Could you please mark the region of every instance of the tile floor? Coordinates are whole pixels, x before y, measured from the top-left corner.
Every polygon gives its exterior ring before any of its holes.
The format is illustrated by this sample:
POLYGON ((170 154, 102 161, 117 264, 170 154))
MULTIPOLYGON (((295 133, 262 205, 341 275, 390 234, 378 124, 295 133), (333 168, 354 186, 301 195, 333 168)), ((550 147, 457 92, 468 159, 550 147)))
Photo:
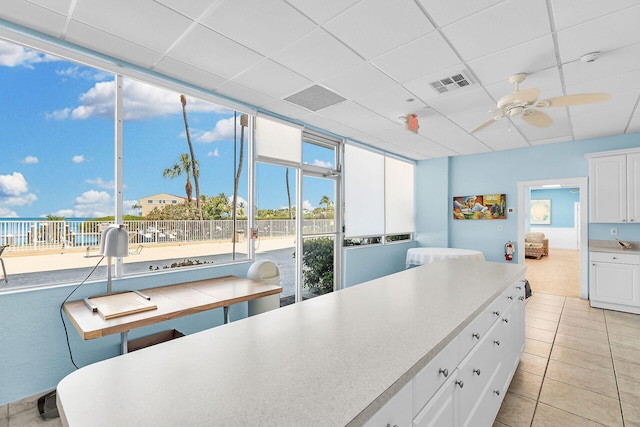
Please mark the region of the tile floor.
POLYGON ((526 318, 525 351, 493 427, 542 426, 640 426, 640 315, 590 308, 588 301, 577 298, 579 287, 577 276, 577 251, 550 250, 550 256, 537 260, 526 260, 528 278, 534 293, 526 302, 526 318))

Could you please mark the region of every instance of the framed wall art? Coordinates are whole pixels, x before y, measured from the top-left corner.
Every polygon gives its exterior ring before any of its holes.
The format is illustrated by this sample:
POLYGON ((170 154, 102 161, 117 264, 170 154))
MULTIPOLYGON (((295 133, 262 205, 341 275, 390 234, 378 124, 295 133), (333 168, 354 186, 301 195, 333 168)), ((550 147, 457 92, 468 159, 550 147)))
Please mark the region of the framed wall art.
POLYGON ((479 220, 502 219, 506 219, 506 194, 488 194, 484 195, 474 195, 455 197, 453 199, 453 218, 456 220, 479 220))
POLYGON ((530 202, 530 225, 546 225, 551 224, 551 199, 532 199, 530 202))

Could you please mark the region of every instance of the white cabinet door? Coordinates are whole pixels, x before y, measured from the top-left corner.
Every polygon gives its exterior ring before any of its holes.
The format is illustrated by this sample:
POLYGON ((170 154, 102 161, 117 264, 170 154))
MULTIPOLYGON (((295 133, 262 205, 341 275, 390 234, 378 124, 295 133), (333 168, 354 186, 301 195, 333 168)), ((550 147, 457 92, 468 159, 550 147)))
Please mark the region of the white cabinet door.
POLYGON ((640 306, 640 266, 636 265, 599 262, 592 262, 590 274, 591 282, 591 290, 590 299, 595 302, 601 302, 634 306, 640 306))
POLYGON ((640 153, 627 155, 627 186, 628 196, 627 200, 628 218, 629 222, 636 223, 640 223, 640 153))
POLYGON ((413 414, 412 408, 413 406, 413 386, 412 381, 410 381, 399 391, 381 408, 363 425, 366 427, 376 427, 397 426, 402 427, 411 425, 413 414))
POLYGON ((458 397, 458 392, 463 384, 459 382, 458 375, 458 371, 456 370, 442 387, 433 397, 421 412, 415 418, 413 423, 414 427, 426 427, 457 426, 457 413, 456 409, 458 397))
POLYGON ((626 222, 627 218, 627 156, 623 154, 618 155, 593 158, 589 160, 590 215, 590 222, 595 223, 619 223, 626 222))

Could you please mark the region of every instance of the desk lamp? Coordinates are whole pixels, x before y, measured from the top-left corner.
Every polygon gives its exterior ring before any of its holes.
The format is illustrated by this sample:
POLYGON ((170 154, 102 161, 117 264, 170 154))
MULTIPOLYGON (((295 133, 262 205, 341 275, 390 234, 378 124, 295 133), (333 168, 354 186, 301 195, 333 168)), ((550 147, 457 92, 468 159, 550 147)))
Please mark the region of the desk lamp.
POLYGON ((101 235, 100 250, 100 254, 107 257, 108 270, 107 279, 107 293, 112 293, 112 257, 123 257, 129 255, 128 240, 128 233, 124 225, 113 224, 103 230, 101 235))

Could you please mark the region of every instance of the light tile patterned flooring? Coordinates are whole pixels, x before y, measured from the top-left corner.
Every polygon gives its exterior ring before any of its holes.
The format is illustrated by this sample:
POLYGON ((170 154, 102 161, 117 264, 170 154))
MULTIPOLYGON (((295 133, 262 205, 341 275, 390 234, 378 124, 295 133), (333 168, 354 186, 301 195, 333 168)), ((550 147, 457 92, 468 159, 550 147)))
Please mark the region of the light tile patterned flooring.
POLYGON ((591 308, 587 301, 578 298, 577 251, 550 250, 550 256, 538 260, 526 260, 528 278, 534 293, 526 305, 525 351, 493 427, 512 426, 640 426, 640 315, 591 308))

